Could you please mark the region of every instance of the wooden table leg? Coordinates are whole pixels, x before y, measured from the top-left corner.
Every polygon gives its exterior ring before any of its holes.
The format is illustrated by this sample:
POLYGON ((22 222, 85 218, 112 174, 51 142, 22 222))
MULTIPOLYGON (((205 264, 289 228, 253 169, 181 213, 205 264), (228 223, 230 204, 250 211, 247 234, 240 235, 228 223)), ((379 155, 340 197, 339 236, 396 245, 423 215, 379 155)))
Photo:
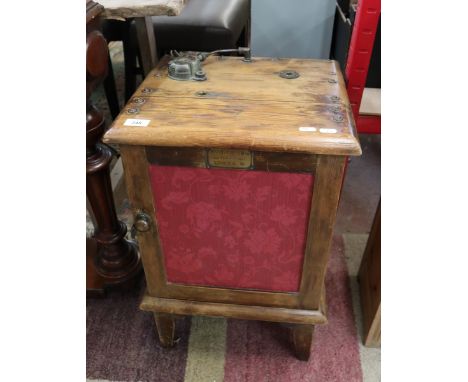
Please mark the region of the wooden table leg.
POLYGON ((308 361, 310 356, 310 352, 312 340, 314 329, 314 325, 299 324, 293 326, 292 330, 293 344, 296 356, 299 360, 308 361))
POLYGON ((137 35, 141 58, 142 58, 142 67, 145 78, 151 70, 156 66, 157 62, 156 46, 156 42, 152 20, 151 16, 144 17, 135 18, 137 35))
POLYGON ((161 346, 166 347, 170 347, 174 346, 175 321, 174 316, 169 314, 154 313, 154 317, 156 324, 161 346))

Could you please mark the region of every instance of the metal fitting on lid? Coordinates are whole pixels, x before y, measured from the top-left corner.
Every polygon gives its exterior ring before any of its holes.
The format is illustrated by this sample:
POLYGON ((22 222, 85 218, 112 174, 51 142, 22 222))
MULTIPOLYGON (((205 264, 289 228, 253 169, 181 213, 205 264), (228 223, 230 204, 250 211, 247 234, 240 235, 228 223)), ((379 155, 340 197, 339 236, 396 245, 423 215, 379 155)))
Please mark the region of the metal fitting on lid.
POLYGON ((284 70, 280 72, 279 75, 281 78, 290 79, 294 79, 299 77, 300 75, 297 71, 291 70, 284 70))

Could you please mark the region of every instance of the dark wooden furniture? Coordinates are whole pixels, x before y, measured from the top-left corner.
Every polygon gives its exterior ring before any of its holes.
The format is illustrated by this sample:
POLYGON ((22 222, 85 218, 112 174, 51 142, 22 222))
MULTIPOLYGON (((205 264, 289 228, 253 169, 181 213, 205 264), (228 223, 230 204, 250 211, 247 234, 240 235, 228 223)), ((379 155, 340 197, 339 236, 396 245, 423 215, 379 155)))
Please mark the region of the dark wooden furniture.
POLYGON ((363 313, 364 345, 370 347, 380 347, 381 341, 381 225, 380 202, 379 203, 371 230, 361 264, 358 276, 360 285, 360 291, 362 310, 363 313))
POLYGON ((100 0, 105 9, 103 15, 104 18, 124 20, 131 19, 135 19, 138 43, 142 60, 142 68, 145 75, 156 66, 157 62, 156 49, 156 42, 151 17, 160 15, 171 16, 179 15, 188 0, 100 0))
MULTIPOLYGON (((250 0, 190 0, 176 17, 159 16, 155 15, 150 18, 154 29, 156 49, 158 59, 173 50, 180 51, 201 51, 208 52, 221 49, 229 49, 241 47, 250 47, 250 37, 251 7, 250 0)), ((108 41, 122 41, 123 45, 125 68, 125 104, 136 89, 136 76, 143 73, 142 68, 137 66, 137 61, 141 62, 141 56, 138 41, 138 24, 132 19, 120 20, 107 19, 103 21, 103 33, 108 41)), ((104 83, 108 101, 114 120, 118 113, 119 107, 113 84, 113 78, 108 76, 104 83)), ((114 0, 108 0, 108 2, 117 2, 114 0)))
POLYGON ((92 1, 87 0, 86 5, 86 127, 86 182, 87 196, 95 218, 96 225, 93 240, 87 239, 87 288, 88 294, 103 295, 106 288, 126 286, 138 276, 141 270, 141 263, 138 250, 135 244, 128 241, 124 238, 127 230, 125 224, 119 221, 116 214, 110 179, 109 166, 112 159, 112 152, 107 146, 100 143, 101 138, 104 133, 104 119, 102 114, 89 100, 92 91, 102 80, 106 75, 108 64, 108 54, 107 43, 99 29, 99 16, 103 9, 100 5, 92 1))
POLYGON ((175 81, 167 76, 167 56, 146 79, 104 137, 104 141, 120 145, 129 195, 133 207, 147 283, 147 291, 141 303, 141 309, 153 312, 162 346, 173 346, 175 315, 207 315, 291 323, 291 336, 297 358, 308 360, 314 325, 327 323, 324 280, 346 156, 361 154, 343 79, 338 65, 335 61, 253 58, 250 63, 235 57, 209 57, 203 64, 207 81, 175 81))

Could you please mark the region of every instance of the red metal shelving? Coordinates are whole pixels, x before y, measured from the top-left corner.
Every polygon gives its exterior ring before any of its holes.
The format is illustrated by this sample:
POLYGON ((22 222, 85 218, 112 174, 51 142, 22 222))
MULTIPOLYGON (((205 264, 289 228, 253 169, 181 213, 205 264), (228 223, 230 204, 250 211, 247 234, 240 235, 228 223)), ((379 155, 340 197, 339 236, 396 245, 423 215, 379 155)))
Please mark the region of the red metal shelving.
POLYGON ((381 130, 381 122, 380 116, 364 115, 359 115, 360 106, 367 78, 368 71, 380 16, 381 10, 381 0, 359 0, 350 43, 345 72, 347 83, 347 90, 356 124, 358 133, 373 133, 380 134, 381 130))

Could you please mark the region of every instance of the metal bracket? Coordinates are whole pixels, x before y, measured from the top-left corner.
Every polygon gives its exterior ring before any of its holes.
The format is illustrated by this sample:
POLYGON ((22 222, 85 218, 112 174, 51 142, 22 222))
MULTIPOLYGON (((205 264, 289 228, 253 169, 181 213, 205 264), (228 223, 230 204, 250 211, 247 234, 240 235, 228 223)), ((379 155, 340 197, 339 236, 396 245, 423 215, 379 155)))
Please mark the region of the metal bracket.
POLYGON ((172 79, 182 81, 186 81, 190 80, 195 81, 203 81, 207 79, 206 73, 203 71, 202 62, 210 55, 235 52, 244 56, 244 62, 251 62, 251 53, 250 48, 241 48, 235 49, 231 49, 217 50, 209 53, 187 54, 176 52, 177 56, 168 63, 168 76, 172 79))

